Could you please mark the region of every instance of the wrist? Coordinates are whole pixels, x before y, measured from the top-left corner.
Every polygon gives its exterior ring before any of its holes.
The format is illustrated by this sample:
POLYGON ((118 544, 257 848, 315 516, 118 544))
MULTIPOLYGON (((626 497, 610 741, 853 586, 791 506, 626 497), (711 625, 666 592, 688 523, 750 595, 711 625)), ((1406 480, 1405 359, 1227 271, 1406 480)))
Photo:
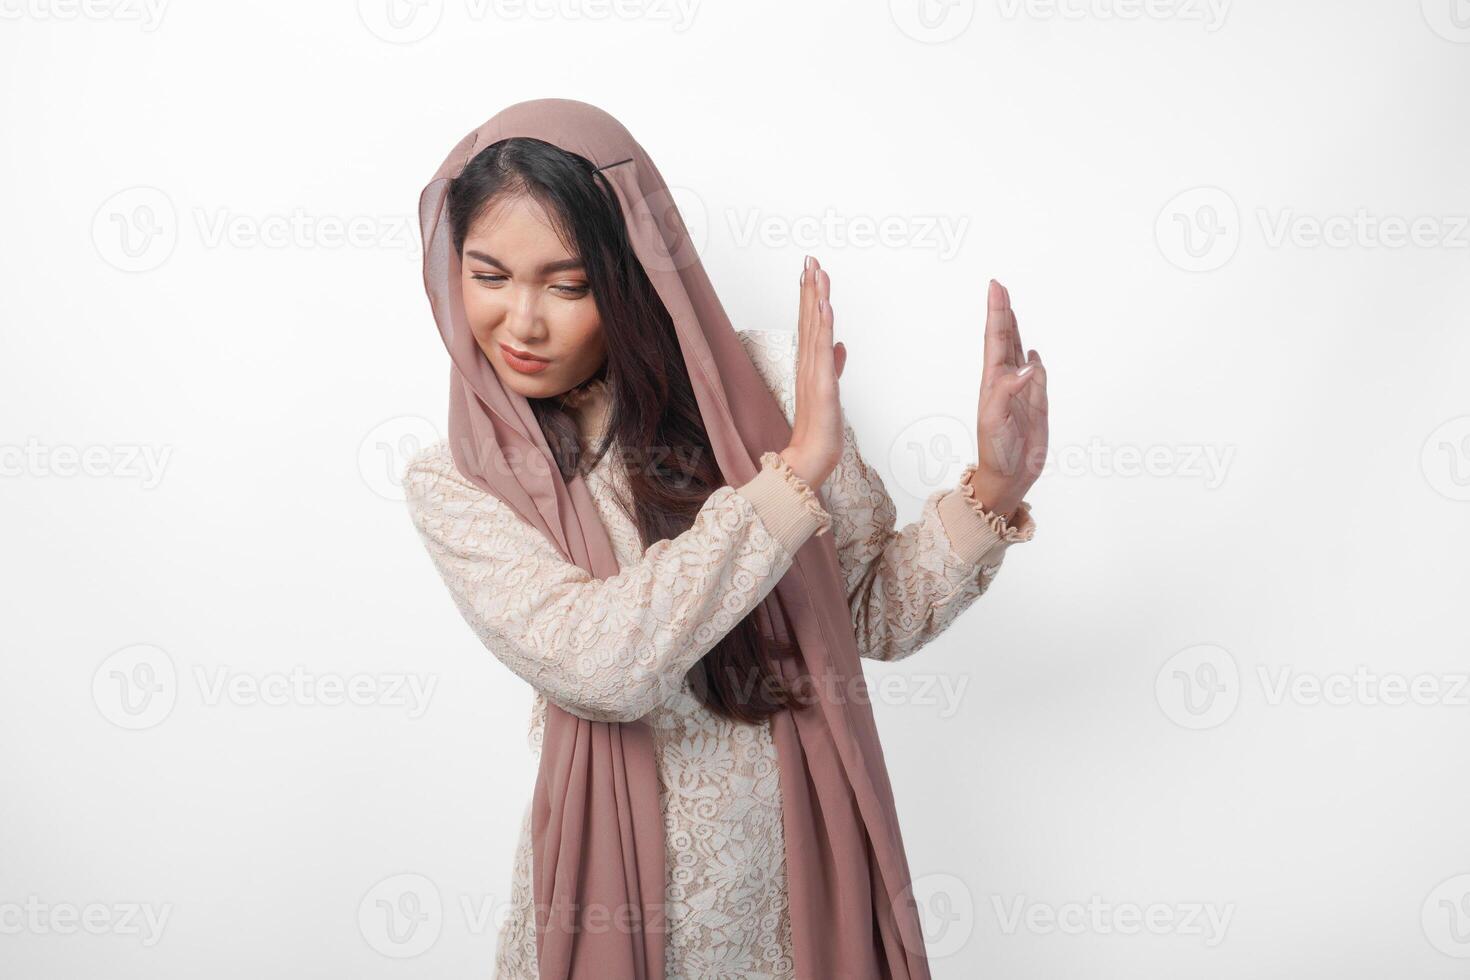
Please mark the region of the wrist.
POLYGON ((794 451, 791 447, 787 447, 778 454, 787 464, 794 473, 815 489, 825 480, 826 474, 817 472, 799 453, 794 451))
POLYGON ((992 480, 985 478, 979 470, 975 469, 970 473, 968 482, 974 498, 989 512, 1002 516, 1009 525, 1014 525, 1021 500, 1021 496, 992 480))

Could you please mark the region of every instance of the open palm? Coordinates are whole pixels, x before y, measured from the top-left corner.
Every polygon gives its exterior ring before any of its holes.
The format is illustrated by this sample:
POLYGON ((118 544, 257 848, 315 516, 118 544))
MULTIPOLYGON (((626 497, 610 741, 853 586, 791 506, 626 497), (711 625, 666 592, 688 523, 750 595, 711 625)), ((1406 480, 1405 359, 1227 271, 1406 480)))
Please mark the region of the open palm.
POLYGON ((1024 355, 1016 318, 1006 289, 993 279, 989 285, 981 383, 977 419, 978 462, 972 482, 976 497, 991 511, 1011 516, 1044 467, 1048 436, 1048 402, 1045 369, 1035 348, 1024 355))

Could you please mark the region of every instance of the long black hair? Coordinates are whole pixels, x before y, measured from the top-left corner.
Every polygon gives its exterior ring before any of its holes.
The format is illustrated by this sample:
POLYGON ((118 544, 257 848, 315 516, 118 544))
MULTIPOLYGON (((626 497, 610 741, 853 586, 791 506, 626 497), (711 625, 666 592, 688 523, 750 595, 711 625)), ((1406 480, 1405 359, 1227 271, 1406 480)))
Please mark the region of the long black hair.
MULTIPOLYGON (((564 246, 582 261, 606 339, 607 360, 596 376, 607 382, 611 405, 604 439, 583 451, 575 419, 561 406, 560 397, 528 399, 564 479, 589 470, 615 444, 620 450, 632 496, 633 519, 644 547, 688 530, 708 496, 725 482, 714 457, 671 318, 631 247, 618 200, 606 178, 585 158, 539 139, 515 136, 485 147, 450 184, 449 211, 455 248, 462 255, 467 233, 479 215, 499 199, 529 194, 547 211, 564 246)), ((759 606, 733 627, 687 674, 693 692, 713 712, 735 721, 757 722, 798 700, 773 667, 772 657, 790 648, 764 635, 757 624, 759 606)))

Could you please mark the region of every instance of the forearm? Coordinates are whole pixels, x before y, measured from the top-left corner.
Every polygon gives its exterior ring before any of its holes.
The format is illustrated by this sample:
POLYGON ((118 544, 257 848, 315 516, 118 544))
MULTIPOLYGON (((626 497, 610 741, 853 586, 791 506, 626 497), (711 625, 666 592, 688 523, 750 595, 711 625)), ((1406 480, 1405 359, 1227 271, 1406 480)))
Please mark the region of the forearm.
POLYGON ((653 543, 639 561, 602 580, 563 559, 543 537, 498 500, 457 479, 442 465, 411 470, 408 482, 411 512, 432 558, 466 621, 496 658, 554 702, 576 715, 599 721, 634 721, 673 691, 686 672, 764 598, 789 568, 796 550, 824 523, 825 512, 817 513, 784 475, 768 464, 742 488, 718 487, 683 534, 653 543))

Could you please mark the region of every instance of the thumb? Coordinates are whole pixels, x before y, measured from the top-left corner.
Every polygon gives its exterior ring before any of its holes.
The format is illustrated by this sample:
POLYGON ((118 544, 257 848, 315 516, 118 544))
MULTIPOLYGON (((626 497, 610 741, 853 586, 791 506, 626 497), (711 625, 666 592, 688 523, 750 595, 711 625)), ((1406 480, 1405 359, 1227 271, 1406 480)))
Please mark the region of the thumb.
POLYGON ((1028 363, 1015 373, 1002 377, 998 382, 1004 392, 1008 395, 1014 395, 1026 387, 1035 372, 1035 363, 1028 363))

